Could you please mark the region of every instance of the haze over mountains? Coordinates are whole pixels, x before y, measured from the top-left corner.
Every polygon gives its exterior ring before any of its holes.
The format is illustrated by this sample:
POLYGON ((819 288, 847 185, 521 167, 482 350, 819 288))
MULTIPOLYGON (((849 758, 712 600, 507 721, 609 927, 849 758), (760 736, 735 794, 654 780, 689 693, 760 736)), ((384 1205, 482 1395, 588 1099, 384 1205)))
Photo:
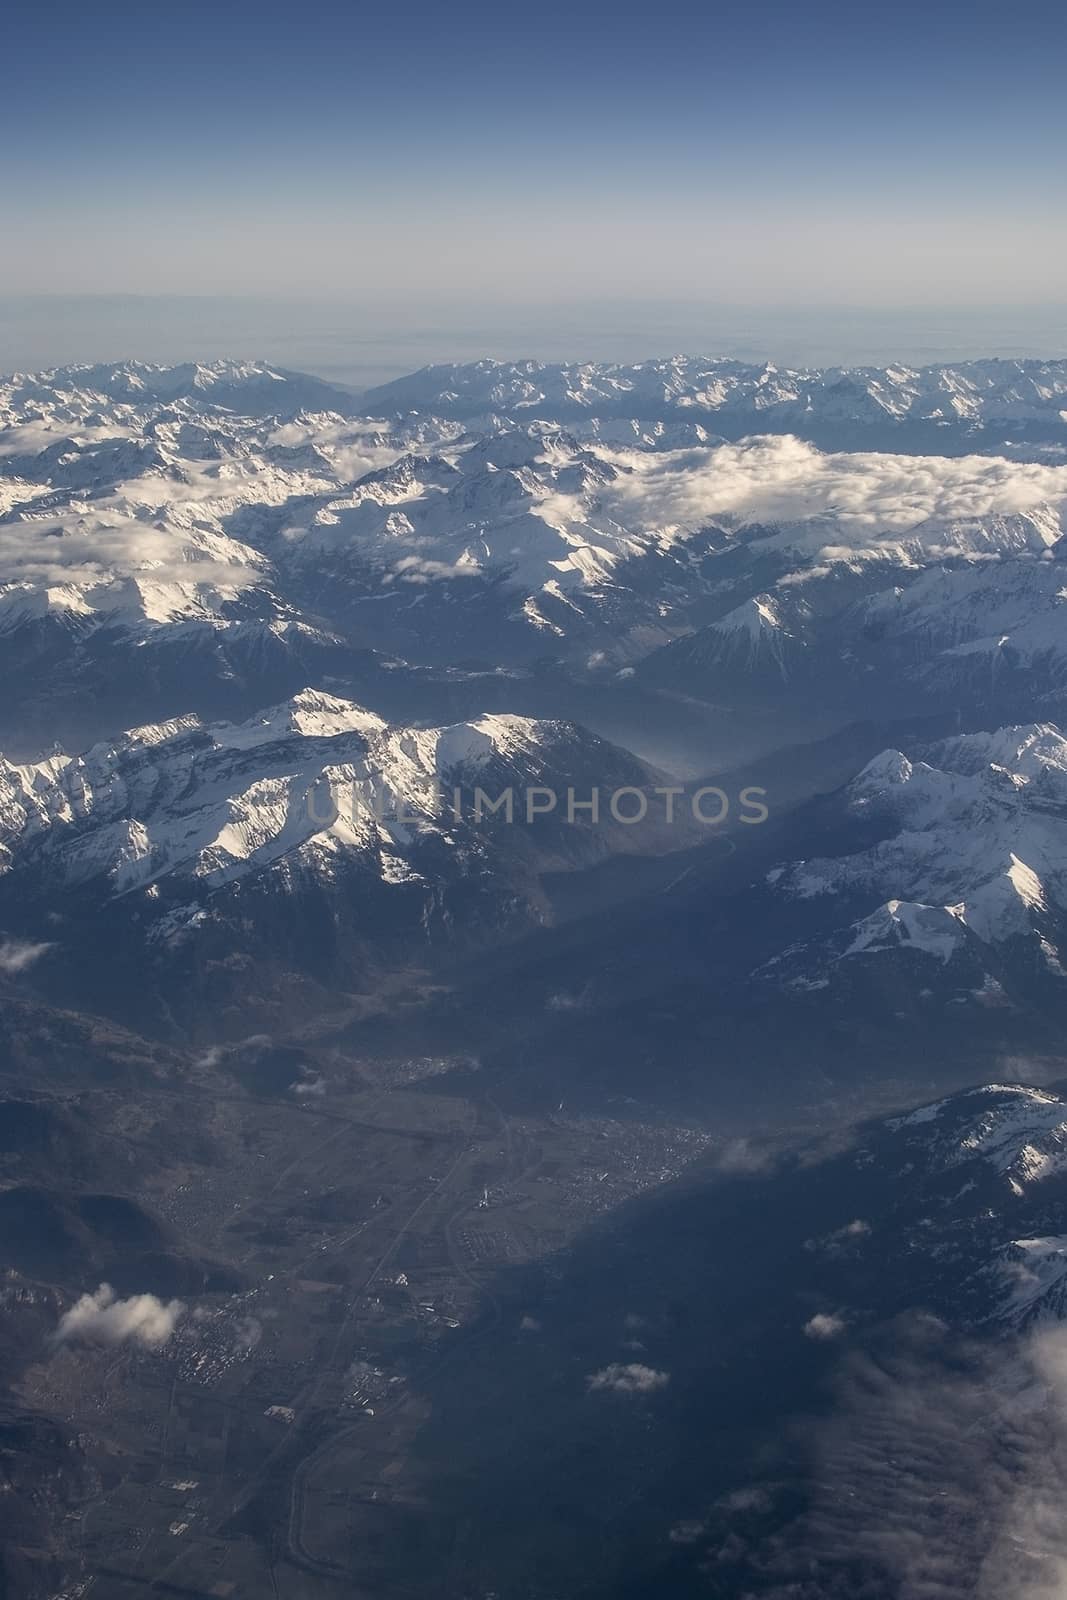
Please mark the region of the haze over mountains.
MULTIPOLYGON (((493 362, 430 368, 363 394, 261 362, 69 367, 0 381, 0 1156, 5 1416, 21 1466, 8 1478, 12 1597, 128 1596, 157 1577, 197 1594, 263 1592, 274 1570, 314 1592, 688 1597, 717 1570, 720 1595, 880 1595, 896 1556, 870 1548, 839 1503, 841 1444, 807 1422, 837 1359, 871 1359, 893 1318, 919 1319, 908 1380, 922 1394, 963 1337, 977 1389, 1009 1367, 1029 1392, 1061 1382, 1038 1333, 1066 1304, 1062 1026, 1067 1008, 1067 361, 1001 361, 803 371, 685 357, 636 364, 493 362), (818 1457, 779 1437, 784 1406, 818 1457), (694 1417, 723 1434, 714 1451, 694 1442, 694 1417)), ((994 1534, 957 1520, 961 1572, 1004 1560, 1004 1506, 994 1534)), ((906 1522, 895 1487, 874 1470, 862 1492, 906 1522)), ((869 1437, 897 1436, 875 1407, 869 1437)))

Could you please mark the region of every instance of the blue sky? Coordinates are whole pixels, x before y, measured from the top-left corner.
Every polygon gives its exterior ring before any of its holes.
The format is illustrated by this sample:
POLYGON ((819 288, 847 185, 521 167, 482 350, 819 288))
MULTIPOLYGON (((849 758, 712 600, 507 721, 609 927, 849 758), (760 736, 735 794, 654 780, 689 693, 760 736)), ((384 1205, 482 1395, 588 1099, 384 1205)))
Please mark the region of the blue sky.
POLYGON ((754 306, 1028 305, 1060 302, 1067 234, 1061 100, 1067 28, 1062 7, 1046 4, 752 5, 410 5, 402 9, 328 4, 120 5, 16 6, 5 27, 6 83, 0 106, 6 236, 0 293, 258 295, 445 311, 449 305, 707 301, 754 306))

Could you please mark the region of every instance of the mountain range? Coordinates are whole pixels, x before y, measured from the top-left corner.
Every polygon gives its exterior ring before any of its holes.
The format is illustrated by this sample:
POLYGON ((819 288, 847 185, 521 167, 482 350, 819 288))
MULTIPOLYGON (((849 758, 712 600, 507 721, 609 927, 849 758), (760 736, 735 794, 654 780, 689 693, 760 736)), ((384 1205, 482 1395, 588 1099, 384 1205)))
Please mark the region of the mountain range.
MULTIPOLYGON (((797 371, 681 356, 636 364, 497 362, 430 368, 363 394, 262 361, 76 366, 0 380, 0 1525, 11 1547, 0 1590, 18 1600, 124 1599, 146 1582, 196 1594, 353 1592, 540 1600, 896 1594, 883 1554, 864 1545, 848 1495, 907 1525, 889 1461, 902 1447, 898 1412, 936 1416, 947 1392, 946 1453, 971 1460, 980 1395, 1059 1393, 1045 1339, 1067 1310, 1067 632, 1067 361, 797 371)), ((961 1572, 983 1542, 960 1498, 951 1523, 961 1572)), ((1009 1421, 980 1447, 1011 1453, 1009 1421)))
MULTIPOLYGON (((159 369, 133 364, 64 370, 0 384, 0 659, 10 684, 0 734, 33 754, 34 731, 49 720, 65 738, 193 711, 242 715, 318 680, 374 697, 388 714, 406 708, 411 673, 473 667, 489 675, 560 667, 580 686, 620 700, 620 673, 657 693, 738 704, 775 686, 796 718, 814 696, 851 717, 870 701, 973 710, 992 696, 1001 721, 1020 720, 1028 697, 1055 711, 1064 688, 1059 561, 1067 472, 1052 453, 927 455, 818 449, 785 431, 718 442, 702 433, 577 430, 545 400, 460 422, 434 369, 410 381, 429 409, 397 410, 407 390, 356 397, 261 364, 159 369)), ((990 363, 970 374, 968 394, 1043 394, 1056 420, 1057 368, 990 363)), ((626 397, 645 390, 607 369, 586 368, 582 395, 626 397)), ((470 385, 498 373, 465 368, 470 385)), ((993 449, 975 435, 970 451, 993 449)))
POLYGON ((753 433, 791 433, 820 442, 845 429, 852 449, 866 436, 879 449, 894 432, 900 440, 936 442, 950 449, 969 435, 1062 443, 1067 366, 1063 361, 1015 360, 970 361, 949 365, 797 369, 682 356, 633 364, 508 362, 491 361, 433 366, 370 391, 365 399, 375 408, 433 413, 466 419, 494 414, 545 413, 567 420, 582 418, 705 425, 730 439, 753 433))

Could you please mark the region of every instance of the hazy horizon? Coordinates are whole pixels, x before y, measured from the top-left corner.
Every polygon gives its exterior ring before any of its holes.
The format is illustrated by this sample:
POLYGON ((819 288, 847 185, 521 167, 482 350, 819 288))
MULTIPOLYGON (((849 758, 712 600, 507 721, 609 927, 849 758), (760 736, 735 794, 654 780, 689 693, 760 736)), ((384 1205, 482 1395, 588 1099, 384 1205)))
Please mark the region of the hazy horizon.
POLYGON ((395 304, 378 313, 358 306, 248 297, 146 296, 0 296, 0 372, 33 371, 72 363, 140 359, 164 364, 221 357, 262 359, 363 389, 434 362, 503 359, 635 361, 686 353, 799 366, 882 365, 898 360, 912 365, 985 358, 1067 357, 1067 306, 914 309, 625 304, 526 306, 489 313, 474 305, 430 306, 406 316, 395 304))
POLYGON ((849 317, 869 306, 919 319, 944 306, 973 317, 991 306, 1037 307, 1060 301, 1067 232, 1059 113, 1065 15, 1039 0, 1017 7, 1011 29, 990 1, 931 9, 911 0, 887 10, 825 4, 815 16, 775 0, 755 11, 697 8, 675 0, 656 9, 542 6, 534 16, 471 2, 446 11, 422 3, 395 14, 332 5, 207 8, 194 2, 177 14, 124 7, 18 9, 7 27, 11 72, 0 117, 11 159, 4 174, 6 252, 0 294, 221 296, 401 308, 404 331, 435 325, 430 308, 479 307, 483 330, 516 328, 528 306, 742 307, 755 331, 783 305, 849 317))

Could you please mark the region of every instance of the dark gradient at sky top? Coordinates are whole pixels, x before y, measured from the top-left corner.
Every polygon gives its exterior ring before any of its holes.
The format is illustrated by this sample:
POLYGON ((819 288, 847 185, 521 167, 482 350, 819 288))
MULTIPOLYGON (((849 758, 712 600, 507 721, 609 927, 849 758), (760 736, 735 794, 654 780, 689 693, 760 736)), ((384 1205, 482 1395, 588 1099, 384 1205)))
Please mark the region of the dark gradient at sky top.
POLYGON ((389 11, 357 5, 197 4, 15 7, 5 26, 6 79, 0 117, 8 157, 2 181, 13 240, 0 291, 283 294, 503 302, 590 296, 683 297, 780 304, 842 297, 854 304, 1028 303, 1056 298, 1066 234, 1061 100, 1067 29, 1062 6, 1039 4, 757 5, 412 5, 389 11))

